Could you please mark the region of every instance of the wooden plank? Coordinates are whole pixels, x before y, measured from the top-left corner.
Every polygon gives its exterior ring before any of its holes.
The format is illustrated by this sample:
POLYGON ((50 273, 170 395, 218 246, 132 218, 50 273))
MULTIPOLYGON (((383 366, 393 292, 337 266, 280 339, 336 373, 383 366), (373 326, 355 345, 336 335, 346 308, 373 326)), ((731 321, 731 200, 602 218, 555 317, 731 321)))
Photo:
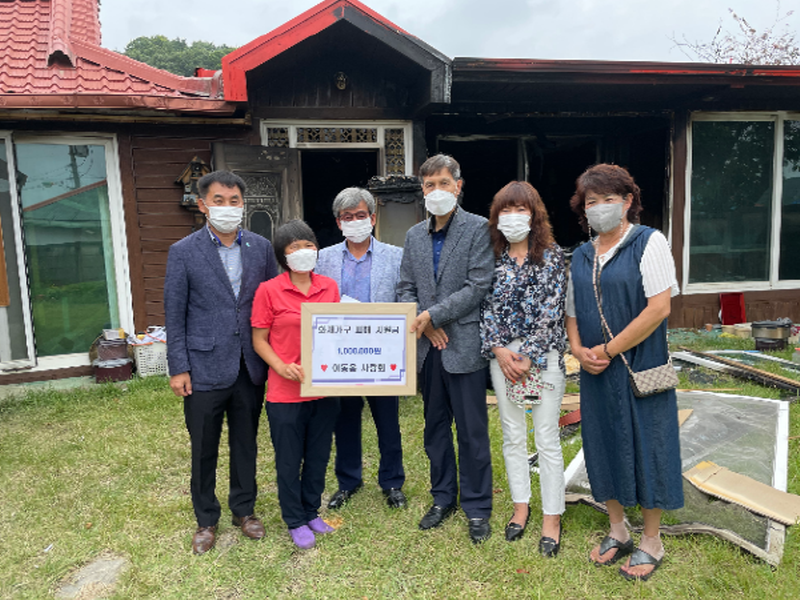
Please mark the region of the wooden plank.
POLYGON ((152 265, 158 264, 163 265, 167 264, 168 256, 168 252, 143 252, 142 255, 143 264, 152 265))
POLYGON ((177 225, 172 227, 150 227, 143 230, 141 236, 142 242, 153 240, 169 240, 175 242, 192 233, 192 229, 191 226, 178 227, 177 225))
POLYGON ((196 156, 207 162, 210 158, 211 154, 211 146, 208 144, 194 150, 188 149, 179 149, 165 148, 161 149, 147 148, 138 148, 133 150, 133 156, 137 163, 142 164, 156 163, 163 164, 181 164, 185 168, 187 159, 190 160, 196 156))
POLYGON ((138 213, 141 215, 179 215, 186 219, 193 221, 194 213, 181 205, 179 200, 172 199, 168 199, 160 202, 138 202, 138 213))
POLYGON ((173 214, 169 213, 153 214, 144 214, 140 213, 139 218, 139 223, 141 227, 173 226, 190 226, 193 222, 192 215, 185 211, 186 214, 173 214))
POLYGON ((152 264, 148 265, 143 265, 142 270, 145 278, 159 278, 164 279, 166 272, 166 264, 160 265, 155 265, 152 264))
POLYGON ((158 239, 154 240, 148 240, 145 246, 143 246, 143 257, 150 253, 157 253, 167 255, 170 246, 178 240, 164 239, 158 239))
POLYGON ((771 382, 778 387, 800 392, 800 381, 793 380, 785 377, 746 365, 738 361, 727 359, 718 355, 714 354, 697 351, 684 347, 679 347, 680 350, 700 356, 749 373, 771 382))
POLYGON ((19 384, 75 377, 92 376, 92 366, 83 366, 32 372, 22 371, 16 373, 0 375, 0 385, 19 384))
POLYGON ((153 202, 164 203, 179 203, 183 193, 182 187, 174 184, 172 187, 156 188, 140 188, 136 190, 137 198, 139 203, 145 202, 149 203, 153 202))

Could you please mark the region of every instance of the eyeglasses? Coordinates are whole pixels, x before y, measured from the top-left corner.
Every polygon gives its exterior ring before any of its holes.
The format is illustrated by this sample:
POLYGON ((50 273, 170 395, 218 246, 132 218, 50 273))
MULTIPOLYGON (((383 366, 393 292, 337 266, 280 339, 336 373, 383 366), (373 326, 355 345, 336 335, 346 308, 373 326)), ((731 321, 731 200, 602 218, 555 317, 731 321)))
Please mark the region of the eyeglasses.
POLYGON ((350 222, 356 220, 363 220, 369 218, 369 213, 365 211, 360 211, 356 213, 344 213, 340 214, 339 218, 341 221, 350 222))

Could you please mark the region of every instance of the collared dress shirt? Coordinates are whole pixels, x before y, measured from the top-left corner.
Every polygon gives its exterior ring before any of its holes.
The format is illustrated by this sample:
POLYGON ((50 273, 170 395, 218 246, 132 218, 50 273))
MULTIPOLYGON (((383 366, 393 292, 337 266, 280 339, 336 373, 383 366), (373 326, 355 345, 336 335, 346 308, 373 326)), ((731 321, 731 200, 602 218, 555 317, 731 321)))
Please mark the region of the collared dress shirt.
POLYGON ((374 238, 371 237, 369 247, 366 253, 360 258, 356 259, 345 244, 343 251, 343 257, 341 279, 341 294, 355 299, 361 302, 370 302, 371 269, 372 265, 372 257, 374 242, 374 238))
POLYGON ((433 252, 433 257, 434 277, 438 279, 438 267, 443 246, 450 226, 455 215, 459 208, 457 207, 451 214, 446 224, 441 230, 437 231, 435 230, 436 222, 436 217, 432 216, 430 220, 428 230, 431 235, 433 252))
POLYGON ((241 246, 242 230, 239 228, 235 242, 229 247, 224 245, 216 234, 207 226, 206 227, 216 247, 226 273, 230 282, 236 298, 238 299, 241 283, 242 275, 241 246))

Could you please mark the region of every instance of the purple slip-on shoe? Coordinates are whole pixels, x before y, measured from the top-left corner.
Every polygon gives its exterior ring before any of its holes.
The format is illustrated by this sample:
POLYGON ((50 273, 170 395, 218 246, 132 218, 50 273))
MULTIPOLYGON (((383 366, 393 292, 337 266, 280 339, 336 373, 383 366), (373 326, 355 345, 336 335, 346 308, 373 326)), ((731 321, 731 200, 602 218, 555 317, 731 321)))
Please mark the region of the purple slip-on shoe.
POLYGON ((300 527, 288 530, 294 543, 298 547, 302 549, 309 549, 315 547, 315 538, 314 534, 308 526, 306 525, 300 527))
POLYGON ((323 534, 330 533, 335 531, 335 529, 326 523, 322 518, 318 516, 318 517, 309 522, 308 526, 314 533, 319 534, 323 534))

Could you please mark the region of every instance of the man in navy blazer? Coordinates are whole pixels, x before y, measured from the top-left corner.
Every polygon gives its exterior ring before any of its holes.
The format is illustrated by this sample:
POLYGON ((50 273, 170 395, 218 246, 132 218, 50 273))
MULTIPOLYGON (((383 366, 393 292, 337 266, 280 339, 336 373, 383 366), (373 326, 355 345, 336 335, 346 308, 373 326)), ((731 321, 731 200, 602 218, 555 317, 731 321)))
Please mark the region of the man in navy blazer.
MULTIPOLYGON (((374 198, 366 189, 348 188, 338 194, 333 203, 333 214, 346 239, 340 243, 320 251, 315 272, 334 278, 343 297, 348 296, 361 302, 394 302, 403 249, 376 240, 371 234, 376 221, 376 206, 374 198)), ((336 457, 335 470, 339 487, 328 503, 328 509, 339 509, 363 486, 361 428, 363 404, 363 397, 341 397, 341 408, 335 428, 336 457)), ((367 397, 376 428, 381 458, 378 473, 378 482, 391 508, 403 508, 408 503, 402 489, 405 479, 402 457, 401 433, 399 426, 399 397, 367 397)))
POLYGON ((417 302, 418 315, 411 327, 418 337, 417 368, 420 373, 425 419, 424 444, 430 463, 432 506, 419 523, 420 529, 427 530, 438 526, 455 511, 460 494, 460 503, 469 521, 469 534, 473 542, 479 543, 489 538, 491 531, 489 520, 492 508, 492 474, 486 401, 486 360, 482 358, 479 326, 481 301, 491 286, 494 262, 486 218, 467 212, 456 203, 462 186, 459 164, 450 156, 439 154, 428 159, 420 168, 425 205, 432 218, 412 227, 406 234, 398 293, 399 302, 417 302), (458 443, 458 467, 452 437, 452 424, 455 419, 458 443))
POLYGON ((217 458, 223 420, 227 414, 230 454, 230 489, 228 501, 233 516, 232 520, 251 540, 264 537, 264 526, 253 514, 257 490, 255 476, 259 417, 263 406, 267 366, 253 350, 250 319, 254 294, 260 283, 277 275, 277 264, 270 242, 257 234, 241 229, 245 184, 241 178, 227 171, 214 171, 198 180, 198 208, 207 217, 207 225, 171 246, 168 257, 164 291, 165 318, 168 335, 167 355, 171 388, 175 394, 184 398, 184 417, 191 441, 191 495, 198 526, 192 540, 192 550, 199 555, 213 547, 221 509, 215 494, 217 458))

